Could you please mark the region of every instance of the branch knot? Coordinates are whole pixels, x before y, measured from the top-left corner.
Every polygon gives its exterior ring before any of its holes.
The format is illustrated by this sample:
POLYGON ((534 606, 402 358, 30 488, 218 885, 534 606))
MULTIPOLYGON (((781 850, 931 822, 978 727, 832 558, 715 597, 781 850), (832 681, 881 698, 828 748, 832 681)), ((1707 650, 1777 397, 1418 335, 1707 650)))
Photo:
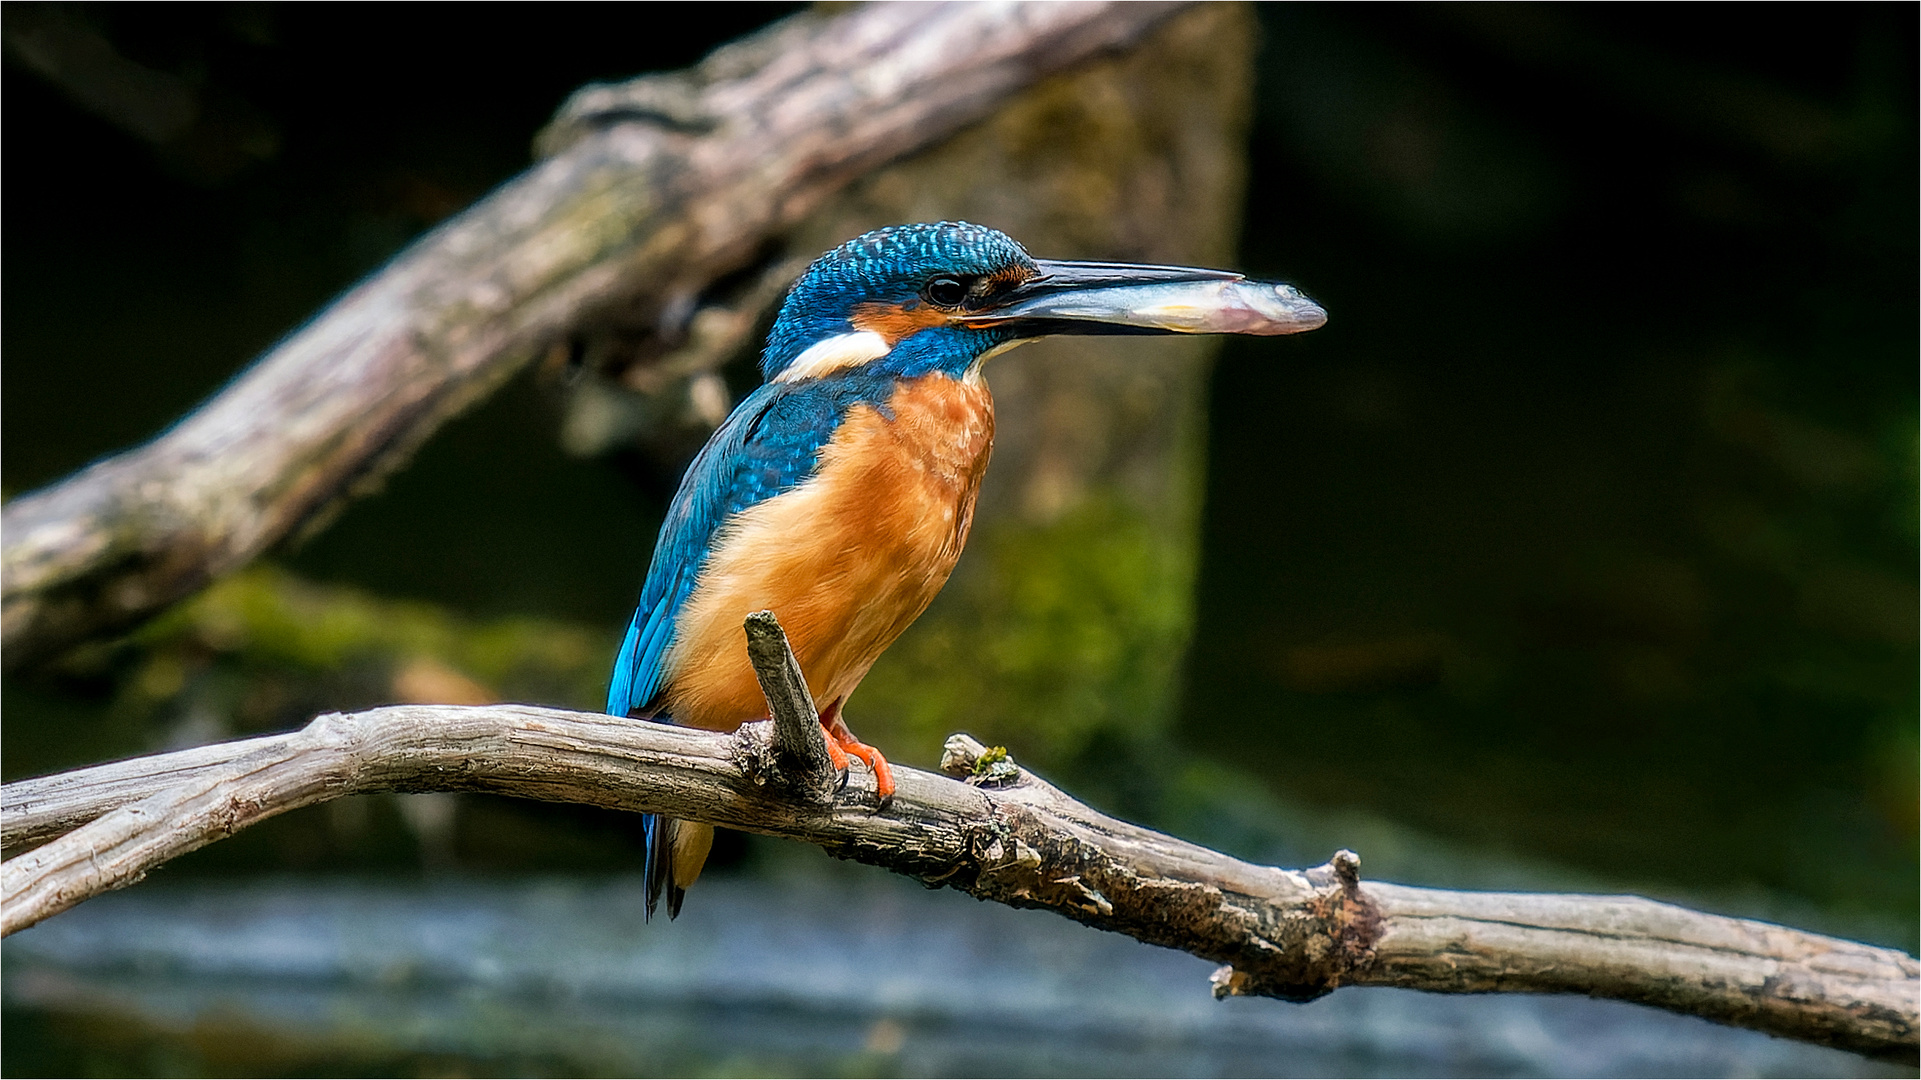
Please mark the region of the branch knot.
POLYGON ((946 740, 940 765, 942 772, 977 787, 1001 787, 1021 781, 1024 775, 1003 746, 988 747, 966 733, 955 733, 946 740))
POLYGON ((1302 876, 1316 889, 1307 900, 1296 917, 1286 920, 1276 942, 1284 959, 1272 964, 1223 965, 1210 978, 1214 997, 1262 995, 1300 1002, 1314 1000, 1351 981, 1353 974, 1373 962, 1383 923, 1378 905, 1360 889, 1359 856, 1346 848, 1336 852, 1327 864, 1307 870, 1302 876))

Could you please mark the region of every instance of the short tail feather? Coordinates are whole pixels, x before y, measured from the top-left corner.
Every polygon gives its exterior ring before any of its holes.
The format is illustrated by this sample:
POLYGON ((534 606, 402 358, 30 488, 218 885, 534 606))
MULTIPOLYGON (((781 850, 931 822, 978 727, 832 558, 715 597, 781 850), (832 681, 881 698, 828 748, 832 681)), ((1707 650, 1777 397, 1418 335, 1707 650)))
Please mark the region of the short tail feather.
POLYGON ((647 814, 643 816, 645 849, 643 874, 646 899, 646 920, 651 921, 664 890, 668 893, 670 919, 677 917, 685 891, 671 883, 673 863, 671 845, 674 821, 655 814, 647 814))
POLYGON ((644 882, 646 893, 646 917, 650 921, 664 892, 667 898, 669 919, 677 919, 687 889, 698 877, 711 849, 714 828, 708 825, 649 814, 644 816, 645 844, 644 882))
MULTIPOLYGON (((675 879, 674 839, 679 830, 674 819, 650 813, 642 815, 644 855, 643 874, 645 897, 645 919, 650 922, 657 910, 661 896, 667 894, 669 919, 677 918, 685 895, 685 885, 675 879)), ((653 620, 644 617, 648 612, 638 610, 626 633, 613 672, 606 710, 609 714, 672 724, 671 718, 663 715, 647 715, 646 703, 633 700, 638 693, 653 693, 653 685, 635 685, 645 665, 642 655, 648 644, 653 620)))

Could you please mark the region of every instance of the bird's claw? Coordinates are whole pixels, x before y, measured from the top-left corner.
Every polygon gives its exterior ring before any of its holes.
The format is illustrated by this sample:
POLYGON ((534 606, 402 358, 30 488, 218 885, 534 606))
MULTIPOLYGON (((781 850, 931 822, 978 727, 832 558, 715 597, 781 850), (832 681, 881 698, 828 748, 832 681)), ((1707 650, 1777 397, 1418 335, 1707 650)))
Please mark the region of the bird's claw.
POLYGON ((846 782, 849 759, 858 759, 872 771, 875 777, 877 809, 884 809, 890 804, 896 789, 890 766, 883 755, 875 748, 858 740, 851 732, 835 710, 830 719, 823 721, 830 755, 842 770, 842 787, 846 782))
POLYGON ((891 801, 895 792, 895 786, 890 767, 883 755, 875 748, 859 742, 851 742, 844 747, 850 757, 857 758, 867 765, 874 774, 878 809, 884 809, 891 801))

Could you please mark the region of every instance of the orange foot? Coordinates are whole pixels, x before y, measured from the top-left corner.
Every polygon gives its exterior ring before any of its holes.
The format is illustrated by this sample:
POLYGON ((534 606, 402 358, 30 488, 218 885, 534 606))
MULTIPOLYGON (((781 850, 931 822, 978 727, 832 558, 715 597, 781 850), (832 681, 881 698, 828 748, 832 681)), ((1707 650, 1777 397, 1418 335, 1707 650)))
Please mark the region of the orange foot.
POLYGON ((849 758, 847 754, 832 736, 832 730, 823 720, 823 728, 827 729, 829 737, 826 741, 826 746, 832 765, 840 776, 839 786, 844 786, 849 765, 849 758))
POLYGON ((889 764, 879 750, 858 740, 846 726, 840 715, 839 702, 835 702, 821 717, 829 752, 839 768, 845 770, 848 757, 860 759, 875 775, 877 797, 880 806, 885 807, 894 795, 896 788, 889 764))

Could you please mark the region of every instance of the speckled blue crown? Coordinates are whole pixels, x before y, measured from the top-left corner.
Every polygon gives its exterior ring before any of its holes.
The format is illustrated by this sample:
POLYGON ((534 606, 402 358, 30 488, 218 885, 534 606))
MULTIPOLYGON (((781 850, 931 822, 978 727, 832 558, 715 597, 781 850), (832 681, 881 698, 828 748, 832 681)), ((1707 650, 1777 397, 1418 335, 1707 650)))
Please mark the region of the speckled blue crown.
POLYGON ((852 329, 847 316, 862 302, 909 303, 930 278, 939 274, 984 275, 1015 265, 1033 265, 1023 246, 998 230, 963 222, 939 222, 896 225, 874 230, 848 241, 815 260, 788 293, 764 349, 761 366, 764 378, 772 379, 809 345, 852 329))

